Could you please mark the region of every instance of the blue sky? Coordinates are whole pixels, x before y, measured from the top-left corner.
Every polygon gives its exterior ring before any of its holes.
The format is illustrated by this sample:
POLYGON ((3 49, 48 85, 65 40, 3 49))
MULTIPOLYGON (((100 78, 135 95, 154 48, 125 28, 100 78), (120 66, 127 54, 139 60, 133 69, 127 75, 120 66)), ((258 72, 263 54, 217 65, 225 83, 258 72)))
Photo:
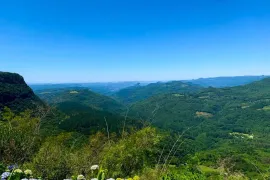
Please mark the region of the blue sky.
POLYGON ((85 82, 143 80, 174 80, 204 77, 246 75, 270 75, 270 0, 151 0, 36 0, 6 0, 1 2, 0 11, 0 71, 17 72, 24 76, 27 82, 34 83, 85 82))

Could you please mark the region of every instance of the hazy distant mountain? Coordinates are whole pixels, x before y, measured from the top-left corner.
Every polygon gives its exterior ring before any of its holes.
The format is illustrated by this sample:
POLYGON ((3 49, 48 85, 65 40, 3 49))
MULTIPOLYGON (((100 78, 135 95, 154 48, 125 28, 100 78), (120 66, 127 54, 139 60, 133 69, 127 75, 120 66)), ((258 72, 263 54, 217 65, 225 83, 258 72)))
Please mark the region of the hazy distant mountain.
POLYGON ((0 72, 0 109, 6 106, 10 108, 14 111, 20 112, 27 109, 32 109, 36 107, 41 105, 42 106, 44 105, 42 101, 35 95, 31 89, 25 82, 23 78, 23 77, 16 73, 0 72))
POLYGON ((252 82, 261 80, 270 76, 236 76, 234 77, 220 77, 206 78, 202 78, 191 80, 183 80, 183 82, 189 82, 200 85, 206 87, 210 87, 208 86, 215 87, 231 87, 235 86, 244 85, 252 82))
MULTIPOLYGON (((29 84, 29 85, 35 92, 40 91, 51 89, 55 89, 74 88, 87 88, 94 92, 99 93, 105 95, 110 95, 119 90, 125 88, 132 86, 140 82, 132 81, 130 82, 120 82, 96 83, 72 83, 54 84, 29 84)), ((144 84, 148 84, 148 82, 143 82, 142 85, 144 84)))

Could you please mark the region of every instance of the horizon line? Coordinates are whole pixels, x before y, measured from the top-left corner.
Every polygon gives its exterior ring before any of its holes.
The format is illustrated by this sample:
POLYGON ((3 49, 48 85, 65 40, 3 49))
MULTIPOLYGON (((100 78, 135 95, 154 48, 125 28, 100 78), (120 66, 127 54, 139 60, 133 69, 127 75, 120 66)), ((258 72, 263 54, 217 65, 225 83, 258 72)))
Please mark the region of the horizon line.
POLYGON ((229 78, 246 77, 261 77, 265 76, 266 77, 270 76, 270 75, 241 75, 235 76, 231 75, 233 76, 220 76, 202 77, 190 79, 172 80, 132 80, 114 81, 98 81, 76 82, 28 82, 26 81, 27 84, 32 85, 50 85, 67 84, 91 84, 112 83, 129 83, 134 82, 141 83, 158 82, 162 82, 179 81, 190 81, 202 79, 206 79, 223 78, 229 78))

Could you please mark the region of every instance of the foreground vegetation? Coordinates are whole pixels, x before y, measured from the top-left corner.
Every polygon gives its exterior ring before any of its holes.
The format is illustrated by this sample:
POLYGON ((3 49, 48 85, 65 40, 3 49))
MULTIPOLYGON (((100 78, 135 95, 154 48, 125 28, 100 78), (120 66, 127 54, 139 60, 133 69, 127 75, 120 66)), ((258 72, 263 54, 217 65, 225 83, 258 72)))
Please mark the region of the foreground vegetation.
MULTIPOLYGON (((248 179, 248 177, 253 177, 259 179, 266 179, 269 175, 269 164, 260 162, 263 158, 270 157, 270 152, 257 151, 250 142, 250 138, 234 138, 230 141, 224 142, 222 146, 211 150, 196 152, 193 146, 198 146, 181 135, 173 135, 149 126, 119 135, 115 133, 98 132, 89 136, 74 132, 60 132, 56 135, 42 136, 39 132, 40 123, 42 119, 32 116, 30 111, 16 115, 6 108, 2 115, 0 135, 0 140, 1 174, 5 172, 5 167, 11 164, 17 164, 19 169, 31 169, 35 177, 47 179, 63 179, 75 177, 82 175, 87 179, 98 177, 92 170, 92 165, 99 165, 104 178, 129 178, 137 176, 141 179, 166 179, 170 180, 185 179, 248 179)), ((233 136, 239 136, 237 133, 233 136)))

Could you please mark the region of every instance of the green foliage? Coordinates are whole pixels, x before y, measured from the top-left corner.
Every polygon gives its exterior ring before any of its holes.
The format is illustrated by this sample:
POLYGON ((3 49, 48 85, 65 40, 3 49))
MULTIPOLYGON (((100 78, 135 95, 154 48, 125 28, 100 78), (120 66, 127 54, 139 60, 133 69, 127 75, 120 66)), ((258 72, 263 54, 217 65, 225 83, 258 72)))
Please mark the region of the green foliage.
POLYGON ((62 179, 69 177, 73 174, 83 174, 88 178, 97 176, 100 179, 111 177, 130 177, 133 175, 141 173, 145 167, 152 166, 153 159, 155 159, 153 150, 155 149, 154 147, 158 145, 162 137, 156 130, 156 129, 148 127, 141 130, 135 133, 128 135, 124 139, 120 138, 121 139, 116 138, 112 135, 109 140, 104 134, 100 133, 90 136, 89 141, 85 141, 83 144, 79 143, 73 133, 63 133, 57 136, 47 138, 29 163, 25 163, 24 167, 33 169, 34 174, 51 179, 62 179), (95 175, 95 173, 91 168, 91 166, 95 164, 100 164, 102 168, 100 168, 99 173, 95 175))
POLYGON ((38 118, 32 117, 30 111, 25 111, 19 115, 15 115, 10 109, 4 108, 0 122, 0 161, 1 161, 7 164, 12 163, 22 163, 30 159, 32 155, 37 151, 38 146, 40 142, 39 133, 39 127, 40 121, 38 118))
POLYGON ((4 164, 0 163, 0 173, 1 175, 4 171, 5 173, 6 167, 4 164))
MULTIPOLYGON (((69 167, 73 175, 74 174, 79 174, 83 173, 89 175, 96 175, 94 171, 93 173, 91 169, 92 165, 100 164, 98 163, 100 162, 102 157, 101 154, 103 150, 107 145, 108 147, 108 138, 103 134, 99 132, 94 135, 90 136, 88 141, 82 146, 73 145, 71 146, 72 150, 68 157, 69 161, 69 167)), ((77 139, 74 140, 77 141, 77 139)))
POLYGON ((153 128, 145 128, 130 136, 129 138, 121 140, 117 143, 109 146, 104 149, 103 155, 102 166, 109 170, 108 175, 114 177, 125 177, 130 176, 134 174, 137 174, 145 167, 151 166, 151 154, 153 153, 154 147, 158 144, 161 139, 161 136, 157 134, 156 130, 153 128))
POLYGON ((68 155, 69 151, 66 146, 66 145, 71 137, 71 133, 63 133, 65 134, 61 134, 56 137, 51 137, 47 138, 30 164, 25 165, 29 166, 34 170, 35 174, 40 175, 38 176, 46 177, 49 179, 65 179, 66 177, 70 172, 69 168, 68 167, 68 155))

